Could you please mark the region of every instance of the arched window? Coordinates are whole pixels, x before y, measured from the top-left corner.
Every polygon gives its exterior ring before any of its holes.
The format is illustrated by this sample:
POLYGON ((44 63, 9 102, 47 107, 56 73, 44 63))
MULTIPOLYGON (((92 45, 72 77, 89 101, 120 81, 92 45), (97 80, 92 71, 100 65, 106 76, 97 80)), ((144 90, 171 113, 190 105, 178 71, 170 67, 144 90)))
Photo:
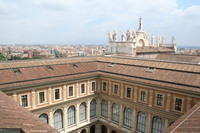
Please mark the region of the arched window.
POLYGON ((124 111, 124 125, 128 127, 131 127, 132 125, 132 113, 131 109, 127 108, 125 108, 124 111))
POLYGON ((119 105, 118 105, 114 103, 112 106, 112 119, 113 121, 118 123, 119 121, 119 116, 120 110, 119 109, 119 105))
POLYGON ((90 116, 91 120, 93 118, 95 118, 96 114, 96 101, 97 100, 93 99, 90 104, 90 116))
POLYGON ((146 127, 146 114, 143 112, 138 112, 137 117, 137 131, 143 133, 145 133, 146 127))
POLYGON ((102 125, 101 128, 101 132, 103 133, 107 133, 107 129, 106 126, 102 125))
POLYGON ((102 100, 101 105, 101 116, 105 117, 106 119, 108 116, 108 102, 104 100, 102 100))
POLYGON ((44 113, 45 114, 41 114, 39 117, 39 119, 40 119, 44 122, 48 124, 48 115, 44 113))
POLYGON ((67 114, 68 126, 75 124, 75 122, 76 116, 75 118, 76 115, 75 114, 76 110, 75 112, 75 107, 74 106, 70 106, 68 109, 68 110, 67 114))
POLYGON ((63 113, 61 109, 59 109, 55 111, 54 114, 54 127, 55 129, 59 129, 63 128, 63 113))
POLYGON ((86 103, 82 103, 79 108, 79 112, 80 110, 79 115, 79 117, 80 121, 79 119, 80 122, 86 120, 86 103))
POLYGON ((163 122, 161 118, 157 116, 155 116, 154 118, 153 116, 152 123, 152 133, 162 133, 163 131, 163 122))

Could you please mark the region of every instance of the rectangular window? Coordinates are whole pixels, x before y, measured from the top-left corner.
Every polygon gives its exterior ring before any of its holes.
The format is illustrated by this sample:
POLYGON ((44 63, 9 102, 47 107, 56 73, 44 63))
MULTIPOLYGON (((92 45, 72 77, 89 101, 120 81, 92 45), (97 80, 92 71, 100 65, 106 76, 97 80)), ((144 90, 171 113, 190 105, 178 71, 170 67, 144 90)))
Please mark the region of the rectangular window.
POLYGON ((92 82, 92 91, 95 91, 96 89, 96 82, 92 82))
POLYGON ((55 100, 60 99, 60 89, 55 89, 55 100))
POLYGON ((141 91, 140 100, 142 102, 146 102, 146 92, 145 91, 141 91))
POLYGON ((175 103, 175 110, 178 111, 182 111, 182 102, 183 102, 181 98, 176 98, 175 103))
POLYGON ((81 84, 81 93, 85 93, 85 84, 81 84))
POLYGON ((119 86, 120 85, 115 84, 113 90, 114 90, 114 94, 118 94, 119 86))
POLYGON ((131 88, 128 87, 127 90, 126 98, 127 96, 127 98, 131 98, 131 88))
POLYGON ((28 96, 26 95, 22 95, 21 98, 21 105, 24 107, 28 107, 28 96))
POLYGON ((73 86, 70 86, 68 89, 69 96, 73 96, 73 86))
POLYGON ((103 91, 106 91, 107 87, 107 83, 105 82, 103 82, 103 91))
POLYGON ((40 103, 44 103, 45 101, 45 93, 43 92, 39 92, 39 101, 40 103))
POLYGON ((157 98, 156 96, 157 102, 155 103, 159 106, 163 106, 163 95, 161 94, 157 94, 157 98))

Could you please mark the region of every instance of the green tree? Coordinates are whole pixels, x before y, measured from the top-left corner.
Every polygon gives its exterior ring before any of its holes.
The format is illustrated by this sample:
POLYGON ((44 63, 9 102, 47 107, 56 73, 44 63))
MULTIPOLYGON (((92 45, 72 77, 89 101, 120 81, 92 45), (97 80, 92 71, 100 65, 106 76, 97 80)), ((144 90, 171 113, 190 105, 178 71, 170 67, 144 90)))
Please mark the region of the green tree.
POLYGON ((6 59, 6 58, 1 52, 0 54, 0 61, 5 61, 6 59))

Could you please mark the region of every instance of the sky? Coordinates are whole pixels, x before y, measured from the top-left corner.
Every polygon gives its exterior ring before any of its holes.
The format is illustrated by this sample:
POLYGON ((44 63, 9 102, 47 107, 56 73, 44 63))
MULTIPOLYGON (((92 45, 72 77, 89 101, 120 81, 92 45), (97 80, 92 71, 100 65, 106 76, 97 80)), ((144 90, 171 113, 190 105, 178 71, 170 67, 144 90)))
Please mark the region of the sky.
POLYGON ((123 30, 125 32, 129 29, 137 30, 139 17, 141 16, 143 20, 145 33, 146 31, 149 36, 154 35, 161 35, 165 37, 166 42, 170 42, 171 36, 176 36, 176 41, 178 46, 200 46, 200 0, 0 0, 0 44, 107 44, 108 40, 108 32, 116 31, 119 35, 123 30))

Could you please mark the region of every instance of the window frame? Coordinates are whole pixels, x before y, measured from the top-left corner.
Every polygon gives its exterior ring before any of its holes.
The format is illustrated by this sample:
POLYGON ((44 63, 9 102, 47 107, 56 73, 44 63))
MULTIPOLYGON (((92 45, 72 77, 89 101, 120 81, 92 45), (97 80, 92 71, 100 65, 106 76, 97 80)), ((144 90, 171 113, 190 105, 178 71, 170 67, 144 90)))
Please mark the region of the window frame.
POLYGON ((37 92, 38 102, 39 105, 47 103, 47 95, 46 90, 40 90, 37 92), (40 102, 40 93, 43 92, 44 92, 44 102, 40 102))
POLYGON ((165 94, 164 93, 156 92, 155 95, 155 103, 154 104, 158 107, 164 107, 165 103, 165 94), (162 105, 158 105, 158 95, 162 95, 163 96, 162 99, 162 105))
POLYGON ((104 92, 107 92, 108 88, 108 81, 104 81, 103 79, 102 84, 102 89, 100 89, 104 92), (104 82, 106 85, 104 90, 104 82))
POLYGON ((92 80, 94 81, 91 81, 91 92, 95 92, 97 89, 97 84, 96 80, 92 80), (93 83, 95 83, 95 87, 93 91, 93 83))
POLYGON ((125 107, 123 112, 123 124, 125 127, 132 128, 132 113, 133 113, 132 109, 128 107, 125 107), (129 113, 128 111, 130 111, 129 113), (129 115, 131 115, 129 116, 129 115), (130 114, 129 114, 130 113, 130 114), (128 123, 128 124, 127 124, 128 123))
POLYGON ((112 88, 113 95, 119 96, 120 87, 119 83, 113 83, 112 88), (117 93, 115 93, 115 88, 116 90, 115 86, 118 86, 117 91, 117 93))
POLYGON ((133 95, 132 96, 133 91, 133 87, 128 85, 126 85, 125 88, 125 98, 130 99, 132 99, 133 95), (131 97, 127 97, 128 91, 127 93, 127 88, 130 88, 131 89, 130 96, 131 97))
POLYGON ((87 106, 86 102, 82 102, 79 106, 79 121, 80 123, 86 121, 87 119, 87 106), (83 104, 84 108, 81 108, 83 104), (85 119, 80 119, 83 118, 85 119), (83 109, 84 109, 84 110, 83 111, 83 109))
POLYGON ((73 126, 74 124, 76 124, 76 107, 74 105, 69 106, 67 110, 67 125, 68 127, 73 126), (73 110, 74 112, 69 112, 72 107, 74 110, 73 110), (73 123, 70 123, 70 125, 69 125, 69 120, 73 121, 73 123), (71 113, 72 114, 73 113, 73 115, 69 115, 69 113, 71 113), (75 115, 73 116, 73 115, 75 115), (73 118, 72 118, 73 117, 73 118))
POLYGON ((174 99, 173 104, 174 102, 173 110, 177 112, 183 112, 184 106, 184 98, 183 97, 175 96, 174 95, 174 99), (176 110, 176 99, 181 99, 182 101, 181 110, 179 111, 180 110, 176 110))
POLYGON ((106 118, 108 118, 108 101, 103 99, 101 101, 101 117, 106 118))
POLYGON ((79 87, 80 91, 80 95, 82 95, 86 94, 86 83, 84 81, 82 84, 81 82, 79 87), (82 93, 82 85, 84 85, 84 93, 82 93))
POLYGON ((53 89, 54 91, 53 90, 54 94, 54 101, 57 101, 62 99, 62 88, 61 87, 57 87, 53 89), (57 88, 59 91, 59 99, 56 99, 56 92, 57 88))
POLYGON ((29 97, 29 93, 24 93, 19 95, 20 99, 20 105, 25 108, 26 108, 30 107, 30 103, 29 99, 30 101, 29 97), (22 96, 23 96, 26 95, 27 97, 27 106, 23 106, 22 103, 22 96))
POLYGON ((70 98, 75 96, 75 85, 67 85, 67 97, 70 98), (72 87, 73 94, 74 95, 70 96, 70 92, 69 88, 72 87))
POLYGON ((148 91, 144 89, 140 89, 139 94, 139 101, 142 103, 147 103, 148 101, 148 91), (145 92, 146 95, 144 96, 146 96, 143 102, 142 97, 142 92, 145 92))

